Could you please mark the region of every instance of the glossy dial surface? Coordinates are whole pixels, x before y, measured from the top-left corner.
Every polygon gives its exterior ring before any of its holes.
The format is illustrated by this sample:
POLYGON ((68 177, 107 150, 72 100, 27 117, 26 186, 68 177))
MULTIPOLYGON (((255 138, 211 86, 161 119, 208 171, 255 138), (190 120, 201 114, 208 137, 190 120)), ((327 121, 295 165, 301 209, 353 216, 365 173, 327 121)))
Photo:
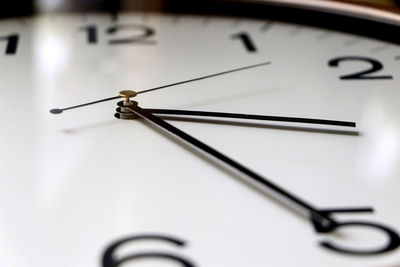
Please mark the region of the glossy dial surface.
POLYGON ((266 62, 270 64, 140 94, 134 98, 142 108, 175 109, 309 118, 357 122, 355 128, 337 126, 235 119, 176 116, 163 117, 168 122, 321 209, 357 207, 373 207, 374 213, 334 214, 338 220, 372 222, 400 232, 400 164, 400 89, 400 47, 396 44, 318 28, 260 19, 186 15, 179 16, 156 14, 122 13, 116 22, 102 14, 40 16, 23 20, 5 20, 0 22, 0 111, 0 266, 185 266, 231 266, 395 266, 400 263, 400 249, 368 256, 343 254, 323 247, 318 242, 326 239, 343 248, 369 250, 386 245, 388 236, 378 229, 354 226, 344 227, 330 234, 318 234, 305 211, 289 203, 277 201, 272 193, 225 165, 142 119, 118 120, 114 115, 118 100, 70 110, 56 116, 49 113, 49 109, 67 107, 118 95, 121 90, 143 90, 266 62), (107 263, 105 253, 116 240, 123 244, 112 253, 114 261, 107 263), (187 242, 178 245, 164 237, 187 242), (118 262, 131 254, 138 257, 118 262), (138 238, 124 244, 124 238, 138 238))

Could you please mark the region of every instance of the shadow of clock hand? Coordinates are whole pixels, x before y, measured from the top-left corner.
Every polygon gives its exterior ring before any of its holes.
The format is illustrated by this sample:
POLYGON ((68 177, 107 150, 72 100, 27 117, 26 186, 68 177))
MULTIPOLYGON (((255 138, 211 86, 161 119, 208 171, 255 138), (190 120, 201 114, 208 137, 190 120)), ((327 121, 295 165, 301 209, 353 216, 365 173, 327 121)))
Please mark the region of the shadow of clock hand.
POLYGON ((72 135, 77 134, 83 131, 94 130, 105 127, 110 127, 119 123, 114 120, 116 119, 111 119, 113 120, 105 120, 100 122, 87 124, 75 127, 69 128, 64 128, 59 130, 60 133, 72 135))

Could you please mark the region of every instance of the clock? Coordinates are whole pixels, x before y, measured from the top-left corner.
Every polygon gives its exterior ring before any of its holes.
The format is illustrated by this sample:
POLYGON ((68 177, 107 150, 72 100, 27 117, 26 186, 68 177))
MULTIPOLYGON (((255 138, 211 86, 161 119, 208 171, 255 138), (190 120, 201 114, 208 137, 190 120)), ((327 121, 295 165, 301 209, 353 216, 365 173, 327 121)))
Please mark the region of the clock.
POLYGON ((8 267, 41 266, 163 266, 398 266, 400 262, 400 212, 398 207, 400 182, 400 137, 399 80, 400 58, 399 35, 400 19, 397 13, 337 2, 315 1, 240 1, 194 2, 190 5, 180 2, 167 2, 165 11, 124 11, 116 13, 73 13, 43 14, 21 19, 7 19, 0 22, 1 129, 0 134, 0 265, 8 267))

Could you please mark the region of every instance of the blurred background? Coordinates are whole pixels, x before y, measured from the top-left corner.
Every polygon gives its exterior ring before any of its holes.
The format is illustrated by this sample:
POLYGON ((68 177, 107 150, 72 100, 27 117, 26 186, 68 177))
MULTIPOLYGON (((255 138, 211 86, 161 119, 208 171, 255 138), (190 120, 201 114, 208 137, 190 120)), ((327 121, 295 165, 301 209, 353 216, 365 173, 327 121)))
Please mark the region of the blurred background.
MULTIPOLYGON (((131 0, 19 0, 15 1, 5 1, 0 10, 0 17, 6 17, 27 16, 38 13, 57 12, 69 12, 78 11, 85 12, 94 11, 117 12, 121 10, 128 10, 132 11, 139 10, 152 10, 163 9, 167 6, 173 6, 186 5, 190 4, 193 5, 200 2, 209 2, 213 0, 131 0)), ((382 9, 385 9, 397 12, 400 6, 400 0, 336 0, 340 2, 347 2, 371 6, 382 9)))

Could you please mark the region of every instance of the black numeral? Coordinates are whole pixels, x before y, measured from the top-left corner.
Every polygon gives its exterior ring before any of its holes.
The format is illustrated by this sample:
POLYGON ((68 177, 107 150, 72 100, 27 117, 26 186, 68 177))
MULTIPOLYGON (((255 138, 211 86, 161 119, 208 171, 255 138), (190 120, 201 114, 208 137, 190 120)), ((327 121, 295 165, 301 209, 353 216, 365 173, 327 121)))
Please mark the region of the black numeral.
POLYGON ((0 37, 0 40, 5 40, 7 43, 5 51, 6 56, 7 55, 14 55, 17 53, 17 49, 19 40, 19 35, 17 34, 10 34, 12 35, 4 36, 0 37))
POLYGON ((346 75, 340 76, 340 79, 344 80, 359 79, 392 79, 394 78, 390 75, 367 75, 369 74, 377 72, 383 69, 383 65, 378 61, 374 59, 370 58, 362 57, 351 56, 347 56, 345 57, 341 57, 335 58, 329 61, 328 65, 332 67, 338 67, 340 62, 343 61, 362 61, 366 62, 372 66, 370 68, 359 72, 346 75))
POLYGON ((179 247, 185 247, 185 242, 180 240, 176 238, 171 237, 162 235, 137 235, 118 240, 109 245, 103 254, 102 261, 102 267, 111 267, 126 266, 123 263, 136 261, 142 259, 162 259, 178 263, 182 266, 187 267, 196 267, 192 262, 185 258, 170 252, 150 251, 140 252, 128 254, 127 256, 121 257, 117 257, 117 250, 122 246, 128 243, 138 242, 147 240, 167 243, 179 247))
POLYGON ((235 40, 235 39, 239 39, 243 44, 246 49, 249 53, 253 53, 257 52, 257 49, 249 34, 245 32, 240 32, 242 33, 239 33, 231 35, 231 38, 235 40))
MULTIPOLYGON (((379 247, 368 249, 359 249, 347 247, 342 247, 337 245, 330 241, 326 240, 320 241, 320 245, 328 249, 341 253, 353 255, 375 255, 380 254, 394 250, 400 246, 400 238, 397 232, 387 226, 382 225, 377 223, 362 221, 353 221, 341 222, 333 221, 329 224, 325 224, 320 220, 322 219, 312 215, 311 219, 314 225, 316 232, 325 234, 333 232, 338 229, 348 227, 360 227, 369 228, 380 231, 382 233, 387 236, 387 241, 385 245, 379 247)), ((319 210, 319 214, 320 213, 324 214, 329 217, 334 213, 341 213, 364 212, 371 212, 374 210, 372 208, 355 210, 343 208, 345 209, 329 209, 319 210)))
POLYGON ((107 29, 107 33, 111 35, 117 34, 118 32, 127 31, 131 31, 135 32, 135 35, 129 37, 123 38, 113 39, 109 40, 109 44, 115 45, 120 44, 134 43, 143 44, 153 44, 156 42, 148 39, 155 34, 155 31, 151 28, 146 26, 140 25, 116 25, 107 29))
MULTIPOLYGON (((106 29, 106 34, 111 37, 116 35, 120 33, 122 34, 125 32, 132 32, 130 36, 126 37, 112 38, 108 40, 109 45, 130 44, 155 44, 155 40, 150 40, 150 36, 151 37, 155 35, 155 30, 147 26, 141 25, 135 25, 115 25, 110 27, 106 29)), ((84 31, 86 34, 88 44, 98 44, 98 29, 96 25, 91 25, 80 28, 80 31, 84 31)))
POLYGON ((96 44, 98 41, 98 35, 97 26, 93 25, 89 25, 89 26, 82 27, 81 30, 86 32, 87 36, 87 40, 88 44, 96 44))

